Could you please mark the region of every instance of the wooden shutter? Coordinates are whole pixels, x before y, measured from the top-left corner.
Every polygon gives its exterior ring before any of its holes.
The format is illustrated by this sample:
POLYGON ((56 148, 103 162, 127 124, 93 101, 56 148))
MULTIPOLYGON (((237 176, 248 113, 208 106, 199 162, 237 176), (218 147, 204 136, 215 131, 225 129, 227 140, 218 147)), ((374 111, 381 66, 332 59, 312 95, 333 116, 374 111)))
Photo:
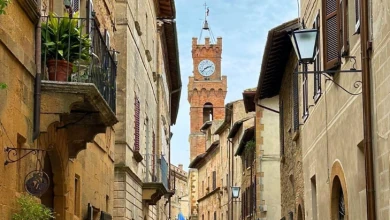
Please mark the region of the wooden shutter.
POLYGON ((140 102, 138 98, 139 97, 135 97, 134 110, 135 111, 134 118, 134 149, 135 151, 139 151, 140 149, 140 102))
POLYGON ((213 171, 213 190, 217 189, 216 188, 216 171, 213 171))
POLYGON ((338 2, 340 0, 323 0, 324 7, 323 14, 324 20, 323 18, 324 26, 323 33, 324 45, 323 49, 324 53, 324 69, 329 70, 337 68, 340 64, 339 59, 339 47, 340 49, 339 40, 339 21, 337 13, 339 5, 338 2))
POLYGON ((283 107, 283 101, 280 101, 279 114, 279 118, 280 116, 279 120, 280 124, 279 123, 280 129, 280 156, 284 156, 284 117, 283 110, 284 112, 283 107))
MULTIPOLYGON (((293 93, 293 129, 294 131, 298 131, 299 129, 299 99, 298 82, 298 75, 297 73, 293 73, 293 87, 292 85, 293 93)), ((297 67, 295 72, 297 72, 297 67)))

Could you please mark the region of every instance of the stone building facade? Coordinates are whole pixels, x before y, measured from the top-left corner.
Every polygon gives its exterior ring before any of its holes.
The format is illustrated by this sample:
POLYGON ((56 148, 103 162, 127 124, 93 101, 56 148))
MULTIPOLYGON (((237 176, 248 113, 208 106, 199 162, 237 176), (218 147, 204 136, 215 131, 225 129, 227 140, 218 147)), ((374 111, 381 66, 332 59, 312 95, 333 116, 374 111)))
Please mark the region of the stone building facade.
POLYGON ((172 196, 171 201, 171 213, 172 219, 178 219, 179 213, 181 213, 181 215, 187 219, 189 219, 189 212, 188 189, 188 174, 187 172, 183 170, 183 166, 184 165, 180 164, 177 166, 171 164, 170 169, 170 177, 171 185, 175 191, 175 194, 172 196))
MULTIPOLYGON (((275 57, 271 54, 281 48, 284 52, 275 66, 267 65, 259 81, 260 92, 257 99, 279 96, 279 100, 281 131, 281 149, 282 161, 281 170, 282 204, 282 218, 303 219, 374 219, 368 216, 367 197, 373 190, 366 191, 366 153, 365 148, 370 140, 364 140, 365 120, 363 108, 363 101, 368 97, 361 93, 363 89, 361 82, 366 70, 361 73, 354 69, 361 70, 365 62, 362 56, 366 53, 363 49, 361 42, 367 29, 361 22, 360 4, 366 1, 345 2, 337 3, 330 1, 315 2, 301 1, 301 9, 305 9, 300 19, 308 26, 318 29, 319 33, 314 64, 304 65, 297 65, 297 59, 289 41, 286 37, 288 32, 300 28, 296 20, 285 23, 275 28, 270 31, 264 56, 267 60, 266 64, 274 64, 275 57), (318 71, 326 70, 325 74, 307 73, 311 70, 318 71), (337 26, 341 32, 332 32, 337 26), (275 76, 275 71, 283 73, 275 76)), ((376 214, 378 219, 388 219, 388 212, 382 212, 378 204, 376 214)), ((377 187, 381 185, 378 170, 373 169, 377 187)), ((376 194, 376 202, 382 205, 381 195, 376 194)), ((379 123, 373 119, 374 128, 378 128, 379 123)), ((374 140, 374 156, 378 149, 374 140)), ((371 71, 374 79, 378 72, 371 71)), ((378 191, 387 191, 385 186, 378 191)))
POLYGON ((280 150, 279 127, 278 121, 279 119, 278 108, 279 104, 278 96, 270 99, 265 99, 255 102, 256 92, 259 88, 254 89, 248 89, 243 92, 243 98, 246 112, 255 112, 255 123, 253 129, 249 129, 244 135, 240 144, 242 148, 240 151, 242 155, 242 159, 253 161, 251 166, 248 164, 252 172, 247 175, 253 177, 252 183, 255 188, 252 189, 253 196, 249 198, 248 204, 253 208, 247 212, 255 219, 258 217, 263 218, 276 219, 280 219, 281 207, 281 188, 280 184, 274 184, 280 182, 280 150), (248 155, 248 150, 253 147, 253 143, 247 146, 247 143, 254 140, 255 147, 254 156, 248 155))
POLYGON ((154 0, 138 1, 116 1, 116 7, 117 43, 121 45, 124 51, 120 51, 118 71, 118 99, 118 108, 117 113, 119 121, 116 131, 115 200, 114 205, 114 219, 166 219, 170 218, 170 206, 165 204, 170 202, 170 198, 174 192, 169 184, 170 142, 171 133, 170 128, 176 121, 181 88, 181 83, 178 59, 177 36, 176 31, 174 1, 160 1, 154 0))
MULTIPOLYGON (((9 163, 0 170, 1 183, 0 216, 5 219, 10 219, 13 213, 19 211, 16 205, 16 199, 25 193, 25 180, 29 180, 31 172, 46 173, 50 184, 47 190, 40 197, 41 203, 50 208, 55 212, 56 219, 76 219, 108 217, 113 215, 114 181, 114 149, 115 131, 113 126, 117 121, 114 108, 96 86, 86 82, 58 82, 54 80, 48 81, 48 70, 42 58, 46 56, 46 51, 41 50, 41 33, 37 26, 39 20, 43 23, 47 20, 44 16, 51 12, 61 16, 68 10, 62 2, 21 0, 11 2, 6 9, 6 14, 0 15, 1 41, 1 57, 0 61, 2 65, 1 82, 7 84, 7 88, 0 91, 0 115, 1 127, 0 138, 3 148, 18 148, 16 156, 13 151, 1 151, 0 156, 9 163), (23 156, 32 150, 37 153, 23 156)), ((97 11, 94 20, 100 24, 99 29, 91 30, 96 36, 103 36, 102 29, 114 37, 113 29, 109 21, 109 16, 106 11, 97 11)), ((98 40, 94 37, 91 44, 98 43, 106 45, 100 53, 94 55, 110 57, 109 49, 103 39, 98 40)), ((108 10, 113 14, 114 9, 111 4, 107 4, 108 10)), ((115 70, 117 66, 110 66, 110 70, 115 70)), ((82 12, 79 17, 86 20, 82 12)), ((115 44, 112 40, 112 50, 115 44)), ((78 71, 71 74, 80 74, 78 71)), ((81 21, 79 25, 86 24, 81 21)), ((98 5, 104 1, 99 1, 98 5)))

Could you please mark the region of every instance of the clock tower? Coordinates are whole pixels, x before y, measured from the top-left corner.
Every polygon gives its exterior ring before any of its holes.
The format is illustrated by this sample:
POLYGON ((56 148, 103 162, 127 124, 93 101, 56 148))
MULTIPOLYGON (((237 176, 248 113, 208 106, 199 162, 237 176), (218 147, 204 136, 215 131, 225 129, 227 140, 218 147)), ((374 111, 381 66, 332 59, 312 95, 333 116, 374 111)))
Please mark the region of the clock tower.
POLYGON ((205 38, 204 44, 199 44, 197 38, 192 38, 193 76, 189 76, 188 93, 188 100, 190 104, 190 126, 191 126, 189 139, 190 143, 190 160, 192 161, 197 156, 205 152, 208 146, 204 146, 206 142, 205 135, 199 130, 205 122, 215 120, 223 120, 225 112, 224 103, 227 90, 227 77, 221 75, 222 38, 218 37, 216 43, 210 43, 210 38, 205 38))

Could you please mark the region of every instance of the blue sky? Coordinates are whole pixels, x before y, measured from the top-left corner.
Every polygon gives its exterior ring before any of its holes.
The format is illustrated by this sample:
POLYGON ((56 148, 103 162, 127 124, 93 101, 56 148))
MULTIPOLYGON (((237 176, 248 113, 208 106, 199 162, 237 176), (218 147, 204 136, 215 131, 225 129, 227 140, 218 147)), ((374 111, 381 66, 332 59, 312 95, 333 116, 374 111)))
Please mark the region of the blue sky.
MULTIPOLYGON (((243 90, 257 86, 264 47, 266 42, 268 31, 274 27, 280 24, 298 17, 297 0, 208 0, 209 13, 208 22, 216 39, 220 35, 223 39, 222 66, 222 75, 226 75, 228 80, 228 92, 226 98, 225 103, 235 100, 242 99, 242 94, 243 90)), ((189 160, 189 144, 188 139, 190 130, 189 113, 189 104, 187 100, 187 90, 188 78, 192 73, 191 41, 193 36, 199 38, 204 16, 204 0, 176 0, 177 23, 182 83, 183 84, 179 112, 176 125, 172 129, 173 134, 171 145, 171 163, 175 165, 179 164, 183 164, 185 169, 188 170, 189 160)), ((203 37, 208 34, 204 32, 203 37)))

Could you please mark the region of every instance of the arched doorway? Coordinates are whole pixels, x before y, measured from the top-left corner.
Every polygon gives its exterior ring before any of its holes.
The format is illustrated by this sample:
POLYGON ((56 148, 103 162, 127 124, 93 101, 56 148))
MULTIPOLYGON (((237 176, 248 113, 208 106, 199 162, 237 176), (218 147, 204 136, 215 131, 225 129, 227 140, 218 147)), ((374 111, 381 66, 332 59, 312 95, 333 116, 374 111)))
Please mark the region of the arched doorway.
POLYGON ((41 197, 41 203, 52 210, 54 210, 54 191, 53 176, 53 172, 51 163, 50 158, 48 154, 46 154, 44 160, 44 165, 43 170, 48 176, 50 180, 50 185, 48 189, 41 197))

